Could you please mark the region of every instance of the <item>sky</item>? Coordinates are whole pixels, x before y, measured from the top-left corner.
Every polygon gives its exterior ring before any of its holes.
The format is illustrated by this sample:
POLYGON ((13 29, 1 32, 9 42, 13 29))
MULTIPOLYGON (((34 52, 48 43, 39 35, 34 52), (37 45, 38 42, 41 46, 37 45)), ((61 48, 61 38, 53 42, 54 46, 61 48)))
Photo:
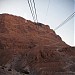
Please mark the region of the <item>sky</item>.
MULTIPOLYGON (((75 0, 34 0, 35 2, 37 14, 38 23, 39 22, 50 26, 51 29, 54 29, 59 25, 68 17, 74 12, 75 12, 75 0)), ((20 16, 28 20, 34 21, 33 20, 32 16, 30 10, 30 9, 28 5, 27 0, 0 0, 0 14, 5 13, 11 14, 15 15, 20 16)), ((55 31, 57 35, 61 36, 62 40, 66 42, 68 45, 75 46, 75 38, 74 40, 75 36, 74 34, 75 30, 75 22, 74 24, 75 19, 74 16, 73 18, 61 27, 55 31)))

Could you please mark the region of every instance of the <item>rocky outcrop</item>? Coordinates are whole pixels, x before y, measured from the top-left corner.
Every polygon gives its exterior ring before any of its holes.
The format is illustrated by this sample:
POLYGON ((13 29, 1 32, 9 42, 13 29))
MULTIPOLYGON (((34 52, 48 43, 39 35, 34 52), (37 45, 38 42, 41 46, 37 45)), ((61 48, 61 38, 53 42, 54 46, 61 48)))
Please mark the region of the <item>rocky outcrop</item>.
POLYGON ((74 74, 74 64, 75 48, 73 48, 66 44, 66 43, 62 41, 61 37, 57 35, 56 34, 52 29, 50 29, 48 25, 46 25, 39 23, 35 23, 25 19, 21 17, 11 15, 7 14, 1 14, 0 17, 0 66, 3 68, 0 68, 0 75, 12 75, 12 71, 14 74, 15 75, 46 75, 60 75, 61 72, 63 73, 61 75, 74 74), (1 69, 4 68, 3 70, 1 69))

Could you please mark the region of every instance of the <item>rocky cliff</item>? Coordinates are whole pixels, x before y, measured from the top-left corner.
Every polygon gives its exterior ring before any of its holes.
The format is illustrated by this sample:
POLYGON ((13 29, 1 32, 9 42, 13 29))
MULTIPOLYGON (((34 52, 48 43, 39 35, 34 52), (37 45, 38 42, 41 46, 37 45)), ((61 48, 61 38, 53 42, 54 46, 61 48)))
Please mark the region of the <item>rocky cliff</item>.
POLYGON ((62 40, 60 36, 55 33, 52 29, 50 29, 48 25, 46 25, 39 23, 35 23, 18 16, 15 16, 7 14, 0 14, 0 75, 32 75, 63 75, 63 74, 66 75, 70 74, 71 71, 72 75, 75 71, 74 69, 75 69, 74 59, 75 59, 75 49, 73 46, 73 48, 69 46, 63 41, 62 40))

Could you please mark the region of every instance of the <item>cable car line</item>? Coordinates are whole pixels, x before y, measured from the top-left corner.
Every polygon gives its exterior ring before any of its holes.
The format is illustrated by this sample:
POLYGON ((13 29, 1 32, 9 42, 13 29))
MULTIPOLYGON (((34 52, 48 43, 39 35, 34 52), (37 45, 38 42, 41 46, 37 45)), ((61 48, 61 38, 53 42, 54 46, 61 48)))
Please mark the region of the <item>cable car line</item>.
POLYGON ((74 11, 74 13, 70 15, 67 19, 55 28, 54 30, 57 30, 58 29, 70 20, 74 17, 75 13, 74 11))
POLYGON ((33 3, 31 0, 27 0, 28 2, 29 7, 33 18, 34 22, 38 22, 36 10, 35 4, 34 0, 33 1, 33 3))
POLYGON ((29 7, 32 15, 32 17, 35 23, 35 17, 33 8, 31 0, 27 0, 28 2, 29 7))
POLYGON ((34 0, 33 1, 34 7, 36 19, 36 22, 38 22, 36 10, 36 8, 34 0))
POLYGON ((50 4, 50 0, 49 1, 46 13, 45 17, 45 21, 48 13, 48 12, 50 4))

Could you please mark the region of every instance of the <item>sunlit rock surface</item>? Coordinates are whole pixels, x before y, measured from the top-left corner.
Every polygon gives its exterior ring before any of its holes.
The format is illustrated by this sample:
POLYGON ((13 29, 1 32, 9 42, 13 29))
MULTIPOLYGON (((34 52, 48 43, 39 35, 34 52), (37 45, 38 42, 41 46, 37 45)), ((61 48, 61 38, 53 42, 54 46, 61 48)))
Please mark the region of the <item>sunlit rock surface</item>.
POLYGON ((62 40, 60 36, 56 35, 56 33, 51 29, 50 29, 48 25, 46 25, 39 23, 35 23, 18 16, 15 16, 7 14, 0 14, 0 75, 75 75, 75 47, 72 47, 68 45, 63 41, 62 40))

